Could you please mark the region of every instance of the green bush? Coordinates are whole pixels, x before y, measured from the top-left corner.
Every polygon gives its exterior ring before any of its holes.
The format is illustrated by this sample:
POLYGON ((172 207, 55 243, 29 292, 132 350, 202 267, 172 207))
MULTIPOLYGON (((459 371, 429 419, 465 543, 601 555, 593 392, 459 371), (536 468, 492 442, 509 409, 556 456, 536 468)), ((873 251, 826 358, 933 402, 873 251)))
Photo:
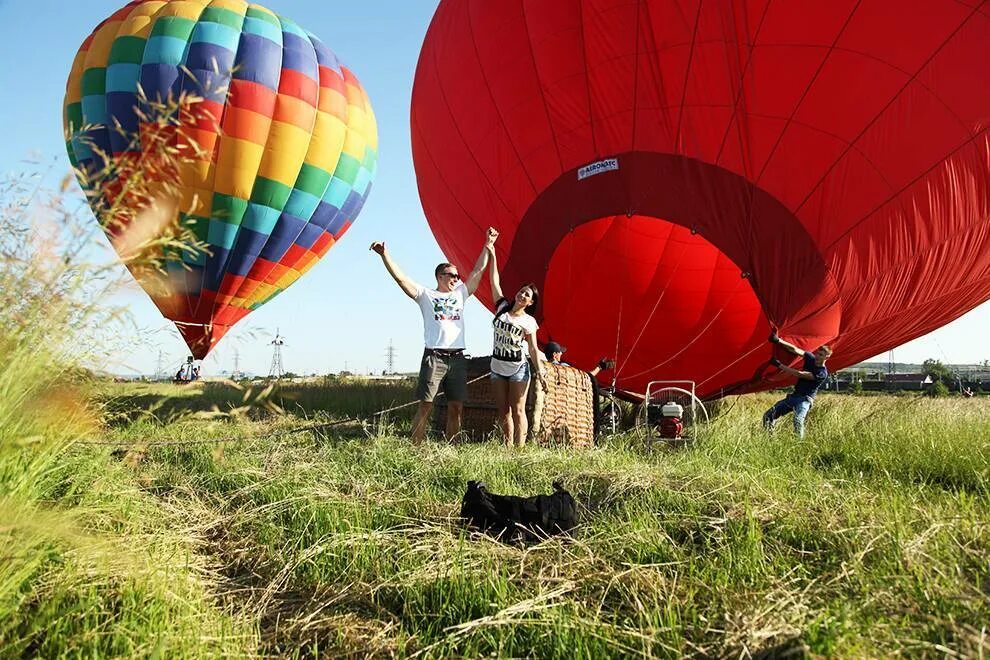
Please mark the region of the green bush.
POLYGON ((940 380, 936 380, 926 391, 926 395, 934 398, 945 397, 950 394, 950 389, 940 380))

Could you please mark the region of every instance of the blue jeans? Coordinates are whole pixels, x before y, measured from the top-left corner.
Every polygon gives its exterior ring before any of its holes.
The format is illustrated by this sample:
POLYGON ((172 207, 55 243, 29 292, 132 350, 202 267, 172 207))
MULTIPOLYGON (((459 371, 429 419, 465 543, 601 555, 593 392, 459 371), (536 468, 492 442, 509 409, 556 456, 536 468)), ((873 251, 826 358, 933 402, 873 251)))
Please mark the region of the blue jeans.
POLYGON ((763 425, 765 429, 770 430, 774 427, 775 420, 793 411, 793 427, 799 437, 804 438, 804 422, 814 400, 810 397, 792 394, 774 404, 763 416, 763 425))

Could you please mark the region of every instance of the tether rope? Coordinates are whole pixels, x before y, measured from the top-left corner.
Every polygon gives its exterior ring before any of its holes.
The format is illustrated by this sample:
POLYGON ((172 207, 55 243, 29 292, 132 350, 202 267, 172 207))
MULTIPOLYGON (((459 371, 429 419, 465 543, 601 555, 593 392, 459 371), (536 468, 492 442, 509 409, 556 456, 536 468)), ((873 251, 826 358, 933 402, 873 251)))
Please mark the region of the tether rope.
MULTIPOLYGON (((681 243, 681 250, 674 268, 671 274, 656 300, 650 313, 644 322, 640 324, 640 331, 630 348, 628 349, 624 358, 615 371, 616 380, 628 362, 630 356, 637 347, 653 318, 657 310, 667 291, 672 284, 687 251, 688 247, 686 243, 681 243)), ((672 229, 668 239, 668 244, 673 243, 673 235, 677 227, 676 225, 672 225, 672 229)), ((655 268, 656 273, 662 264, 662 255, 655 268)), ((616 346, 616 353, 618 354, 618 346, 616 346)), ((615 359, 618 360, 617 354, 615 359)))
POLYGON ((720 317, 725 310, 733 301, 736 293, 744 280, 744 278, 740 278, 738 282, 727 297, 725 302, 719 310, 714 315, 704 328, 703 328, 690 340, 682 346, 680 350, 676 352, 659 363, 630 375, 625 378, 635 378, 659 369, 681 355, 705 334, 708 330, 720 317))

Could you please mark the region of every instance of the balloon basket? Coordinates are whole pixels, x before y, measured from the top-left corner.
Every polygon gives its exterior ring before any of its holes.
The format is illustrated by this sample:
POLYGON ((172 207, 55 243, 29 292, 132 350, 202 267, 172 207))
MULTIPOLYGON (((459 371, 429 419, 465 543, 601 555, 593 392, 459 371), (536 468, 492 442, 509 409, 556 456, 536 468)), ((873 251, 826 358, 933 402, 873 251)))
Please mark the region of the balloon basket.
MULTIPOLYGON (((544 394, 537 382, 532 380, 527 395, 526 411, 529 424, 529 442, 552 446, 589 447, 594 444, 594 387, 589 373, 567 366, 544 363, 548 391, 544 394)), ((488 375, 491 357, 469 358, 467 367, 468 381, 468 397, 464 404, 462 416, 462 438, 467 441, 480 442, 500 435, 495 401, 491 381, 488 375)), ((433 431, 441 437, 446 426, 447 404, 444 397, 438 397, 434 406, 433 431)))

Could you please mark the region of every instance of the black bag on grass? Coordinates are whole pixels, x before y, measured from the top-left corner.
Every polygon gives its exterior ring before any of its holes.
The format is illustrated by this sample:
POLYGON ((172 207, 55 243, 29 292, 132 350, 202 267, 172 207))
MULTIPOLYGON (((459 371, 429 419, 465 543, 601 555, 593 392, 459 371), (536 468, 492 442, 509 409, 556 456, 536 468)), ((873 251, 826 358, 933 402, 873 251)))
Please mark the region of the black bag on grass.
POLYGON ((577 508, 574 498, 565 490, 559 481, 553 483, 554 493, 550 495, 540 495, 525 497, 490 493, 483 482, 470 480, 462 501, 460 516, 473 528, 490 533, 503 540, 511 541, 546 538, 547 536, 566 532, 577 525, 577 508))

